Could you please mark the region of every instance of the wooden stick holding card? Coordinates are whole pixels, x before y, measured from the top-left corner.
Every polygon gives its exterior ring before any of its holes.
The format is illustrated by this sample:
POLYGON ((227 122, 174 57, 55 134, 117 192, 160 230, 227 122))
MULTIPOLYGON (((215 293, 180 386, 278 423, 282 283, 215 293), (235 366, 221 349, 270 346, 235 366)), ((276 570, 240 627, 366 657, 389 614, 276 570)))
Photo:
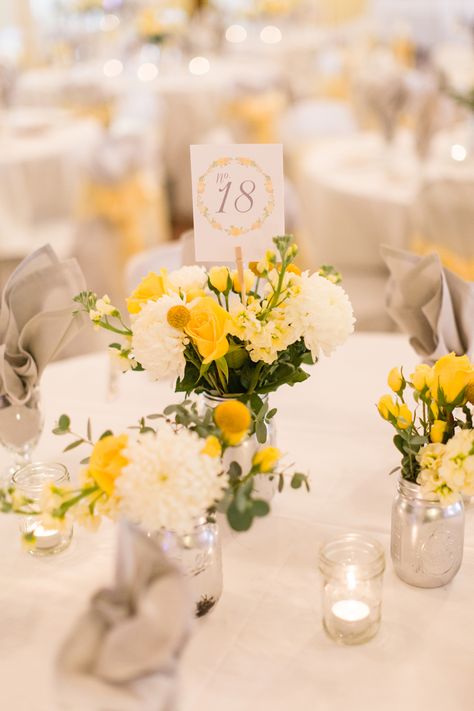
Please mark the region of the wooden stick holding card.
POLYGON ((243 260, 242 249, 239 245, 235 249, 235 258, 237 270, 238 277, 240 284, 241 297, 243 305, 245 306, 247 302, 246 291, 245 278, 243 260))

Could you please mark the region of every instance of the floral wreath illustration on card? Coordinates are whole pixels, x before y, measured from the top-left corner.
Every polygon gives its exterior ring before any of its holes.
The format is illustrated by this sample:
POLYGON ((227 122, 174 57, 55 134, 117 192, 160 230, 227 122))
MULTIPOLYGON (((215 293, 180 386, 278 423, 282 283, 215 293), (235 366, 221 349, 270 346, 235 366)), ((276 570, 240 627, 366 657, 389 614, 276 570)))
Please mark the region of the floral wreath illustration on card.
MULTIPOLYGON (((201 214, 214 229, 221 231, 232 237, 236 237, 261 228, 263 224, 273 211, 275 204, 274 189, 271 177, 263 171, 261 167, 252 159, 243 157, 223 157, 213 161, 205 173, 199 178, 197 186, 197 206, 201 214), (214 217, 204 201, 204 195, 207 185, 206 181, 210 174, 217 168, 223 168, 234 163, 253 169, 262 176, 264 189, 267 196, 267 201, 260 215, 249 226, 233 224, 227 227, 214 217)), ((256 187, 254 181, 249 178, 241 182, 239 195, 234 201, 237 210, 244 213, 250 210, 239 210, 237 204, 239 200, 248 200, 247 204, 253 205, 252 194, 256 187), (246 182, 251 184, 247 190, 245 186, 246 182)), ((219 211, 224 213, 224 206, 227 200, 231 182, 230 180, 225 187, 220 189, 223 194, 219 211)))

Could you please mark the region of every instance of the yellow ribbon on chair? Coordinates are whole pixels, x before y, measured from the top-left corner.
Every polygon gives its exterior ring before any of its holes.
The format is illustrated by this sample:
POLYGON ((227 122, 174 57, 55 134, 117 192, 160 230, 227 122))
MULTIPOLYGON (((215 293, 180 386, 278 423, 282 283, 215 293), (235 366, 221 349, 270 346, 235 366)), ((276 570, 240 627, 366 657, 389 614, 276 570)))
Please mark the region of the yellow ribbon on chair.
POLYGON ((474 258, 469 258, 463 257, 447 247, 426 241, 420 235, 416 235, 413 239, 411 246, 411 250, 420 256, 424 256, 433 252, 438 254, 443 265, 445 267, 467 281, 474 281, 474 258))
POLYGON ((233 101, 228 105, 227 114, 242 125, 250 141, 257 143, 271 143, 276 140, 277 120, 282 111, 285 106, 285 99, 282 93, 277 91, 270 91, 262 94, 254 95, 247 95, 233 101))
POLYGON ((80 208, 82 217, 102 219, 112 227, 121 237, 121 244, 124 255, 127 258, 147 247, 146 232, 147 223, 154 218, 158 218, 158 208, 157 191, 148 182, 142 173, 137 172, 116 183, 102 183, 92 180, 84 185, 80 208))

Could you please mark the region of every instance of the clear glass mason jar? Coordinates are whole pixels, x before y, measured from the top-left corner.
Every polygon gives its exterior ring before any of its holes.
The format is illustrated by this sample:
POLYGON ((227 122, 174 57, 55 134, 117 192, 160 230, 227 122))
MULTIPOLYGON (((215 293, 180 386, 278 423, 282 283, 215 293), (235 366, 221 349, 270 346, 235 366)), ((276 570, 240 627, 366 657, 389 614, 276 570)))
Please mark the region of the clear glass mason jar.
MULTIPOLYGON (((244 473, 249 471, 251 467, 253 458, 258 450, 268 446, 276 446, 276 431, 274 417, 267 425, 267 441, 260 445, 255 434, 247 438, 240 444, 234 447, 229 447, 226 451, 224 457, 224 464, 227 468, 234 461, 240 465, 244 473)), ((254 490, 255 498, 260 498, 268 502, 273 498, 277 490, 278 482, 276 477, 272 478, 264 474, 259 474, 254 477, 254 490)), ((214 409, 219 404, 233 398, 230 395, 228 398, 213 396, 206 393, 202 395, 202 400, 205 407, 214 409)), ((268 399, 268 395, 264 395, 260 397, 264 402, 268 399)))
POLYGON ((218 527, 216 523, 203 520, 189 534, 179 535, 170 531, 157 532, 152 535, 159 543, 162 550, 173 560, 177 562, 189 580, 195 606, 195 613, 197 617, 204 616, 213 608, 222 595, 223 581, 221 543, 218 527))
POLYGON ((391 545, 391 555, 396 573, 404 581, 411 585, 426 588, 440 587, 449 582, 457 573, 461 565, 463 555, 464 533, 464 509, 461 497, 451 505, 443 505, 435 495, 423 495, 419 485, 400 478, 398 484, 398 490, 392 506, 391 545))
MULTIPOLYGON (((20 529, 22 536, 31 539, 27 549, 30 554, 36 556, 45 556, 59 553, 69 546, 73 532, 72 524, 66 521, 56 529, 44 526, 41 519, 41 515, 25 515, 20 518, 20 529)), ((20 494, 39 504, 44 486, 48 484, 53 483, 59 487, 68 483, 70 479, 68 471, 62 464, 54 463, 35 462, 27 465, 15 472, 12 478, 12 483, 20 494)))
POLYGON ((319 568, 322 578, 322 596, 323 626, 327 634, 338 643, 346 645, 361 644, 371 639, 378 631, 381 619, 382 591, 383 574, 385 567, 385 558, 382 546, 374 539, 355 533, 350 533, 333 539, 323 544, 320 551, 319 568))

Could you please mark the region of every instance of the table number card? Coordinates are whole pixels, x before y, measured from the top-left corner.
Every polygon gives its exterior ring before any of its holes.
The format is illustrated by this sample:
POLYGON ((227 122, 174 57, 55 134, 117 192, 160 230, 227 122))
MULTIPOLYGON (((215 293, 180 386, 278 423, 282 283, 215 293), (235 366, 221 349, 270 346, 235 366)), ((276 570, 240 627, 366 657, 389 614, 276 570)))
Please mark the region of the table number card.
POLYGON ((236 248, 241 247, 245 262, 262 258, 266 250, 273 247, 272 238, 285 233, 284 218, 283 162, 281 145, 255 145, 234 144, 230 145, 191 145, 191 160, 194 224, 195 255, 197 261, 224 262, 234 261, 236 248))

